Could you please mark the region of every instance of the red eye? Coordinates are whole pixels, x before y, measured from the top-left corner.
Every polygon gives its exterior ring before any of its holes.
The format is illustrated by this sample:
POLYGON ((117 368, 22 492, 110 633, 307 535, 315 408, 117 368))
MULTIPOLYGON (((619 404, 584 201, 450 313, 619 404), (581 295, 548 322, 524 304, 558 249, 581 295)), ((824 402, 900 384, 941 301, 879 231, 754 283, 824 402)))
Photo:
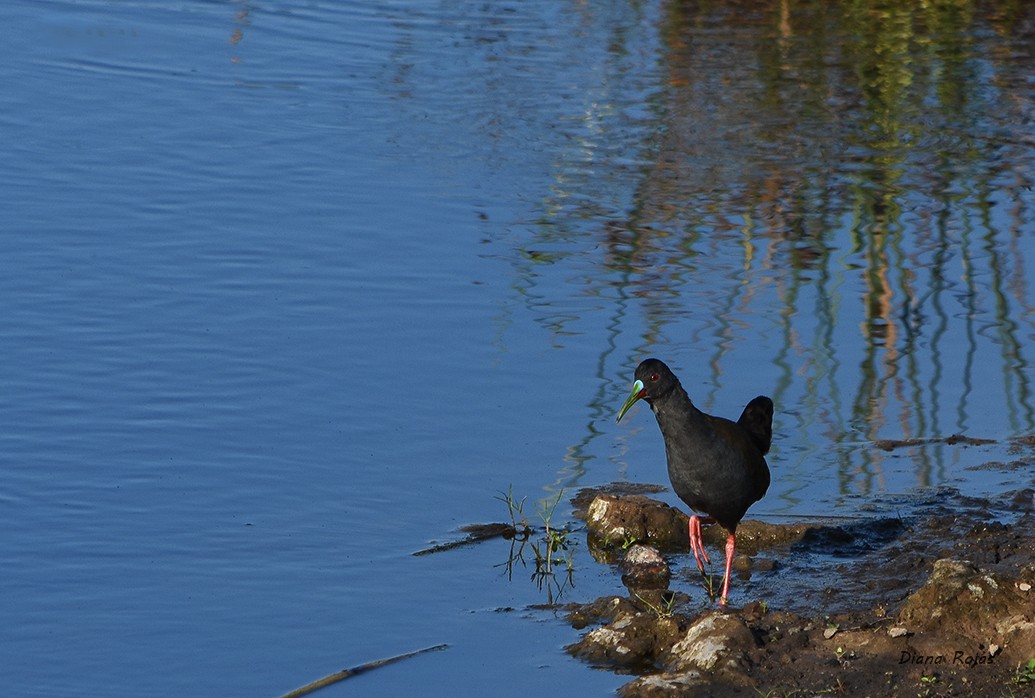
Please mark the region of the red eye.
POLYGON ((651 375, 649 379, 652 382, 657 382, 660 378, 659 374, 655 373, 651 375))

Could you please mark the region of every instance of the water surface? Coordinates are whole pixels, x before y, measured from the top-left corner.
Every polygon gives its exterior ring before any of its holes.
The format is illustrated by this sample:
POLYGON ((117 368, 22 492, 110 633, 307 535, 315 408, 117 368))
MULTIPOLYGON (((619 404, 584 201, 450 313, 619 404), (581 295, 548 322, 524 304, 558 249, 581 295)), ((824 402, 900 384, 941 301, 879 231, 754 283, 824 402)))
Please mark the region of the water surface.
MULTIPOLYGON (((669 360, 700 407, 732 417, 760 391, 777 401, 772 490, 753 515, 854 514, 889 496, 947 484, 986 495, 1031 483, 1031 468, 967 470, 985 461, 1031 457, 1011 452, 1009 438, 1032 433, 1033 100, 1032 11, 1009 3, 910 4, 884 13, 807 4, 642 2, 481 4, 180 2, 167 5, 56 1, 5 5, 0 193, 6 220, 0 239, 0 465, 2 672, 11 695, 276 695, 348 665, 444 642, 452 647, 354 679, 327 694, 399 695, 463 681, 473 695, 605 694, 624 681, 569 660, 560 649, 577 635, 549 611, 529 608, 548 599, 520 570, 508 579, 504 543, 412 557, 465 524, 506 518, 496 494, 512 485, 528 511, 556 491, 618 480, 665 482, 661 439, 644 408, 613 424, 636 363, 648 353, 669 360), (939 439, 958 432, 995 440, 991 446, 922 445, 885 452, 877 439, 939 439)), ((579 550, 573 601, 615 591, 615 578, 579 550)))

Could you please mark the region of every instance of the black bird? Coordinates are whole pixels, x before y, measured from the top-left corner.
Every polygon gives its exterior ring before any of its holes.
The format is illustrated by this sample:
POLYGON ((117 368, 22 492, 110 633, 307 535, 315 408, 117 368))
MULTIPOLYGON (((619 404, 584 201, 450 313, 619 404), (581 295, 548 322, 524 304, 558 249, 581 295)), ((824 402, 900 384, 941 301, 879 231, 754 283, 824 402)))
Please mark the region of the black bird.
POLYGON ((772 438, 773 403, 769 397, 759 396, 750 401, 737 422, 707 414, 696 408, 677 378, 666 364, 657 359, 648 358, 637 367, 631 393, 618 414, 618 422, 636 401, 643 399, 649 404, 656 417, 664 438, 669 476, 676 494, 695 511, 707 514, 704 518, 692 513, 689 522, 690 547, 702 573, 708 559, 701 540, 701 524, 717 522, 729 532, 725 549, 726 561, 720 604, 727 602, 731 569, 735 548, 736 527, 749 507, 764 496, 770 483, 770 472, 764 456, 769 450, 772 438))

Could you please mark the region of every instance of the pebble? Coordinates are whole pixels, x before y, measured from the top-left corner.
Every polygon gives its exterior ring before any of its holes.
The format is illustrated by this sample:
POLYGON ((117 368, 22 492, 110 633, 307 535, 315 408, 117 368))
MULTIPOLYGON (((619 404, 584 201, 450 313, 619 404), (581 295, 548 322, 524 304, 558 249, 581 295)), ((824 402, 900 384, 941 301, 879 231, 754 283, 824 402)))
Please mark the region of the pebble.
POLYGON ((628 586, 638 587, 667 588, 670 577, 670 568, 661 554, 653 547, 638 544, 630 547, 621 563, 621 568, 623 572, 623 582, 628 586))

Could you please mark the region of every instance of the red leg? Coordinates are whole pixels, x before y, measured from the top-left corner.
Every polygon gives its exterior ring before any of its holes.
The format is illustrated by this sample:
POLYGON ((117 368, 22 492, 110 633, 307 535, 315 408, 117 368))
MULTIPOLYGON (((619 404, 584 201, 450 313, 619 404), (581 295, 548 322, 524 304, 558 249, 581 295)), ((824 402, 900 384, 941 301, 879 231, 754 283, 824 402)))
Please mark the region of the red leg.
POLYGON ((732 564, 735 552, 735 533, 730 533, 728 537, 725 549, 726 556, 725 570, 722 591, 719 600, 720 605, 727 605, 732 564))
POLYGON ((703 518, 696 515, 691 515, 688 524, 688 531, 690 547, 700 571, 704 574, 704 563, 711 563, 705 551, 701 538, 701 522, 709 524, 714 522, 714 518, 708 517, 703 518))

